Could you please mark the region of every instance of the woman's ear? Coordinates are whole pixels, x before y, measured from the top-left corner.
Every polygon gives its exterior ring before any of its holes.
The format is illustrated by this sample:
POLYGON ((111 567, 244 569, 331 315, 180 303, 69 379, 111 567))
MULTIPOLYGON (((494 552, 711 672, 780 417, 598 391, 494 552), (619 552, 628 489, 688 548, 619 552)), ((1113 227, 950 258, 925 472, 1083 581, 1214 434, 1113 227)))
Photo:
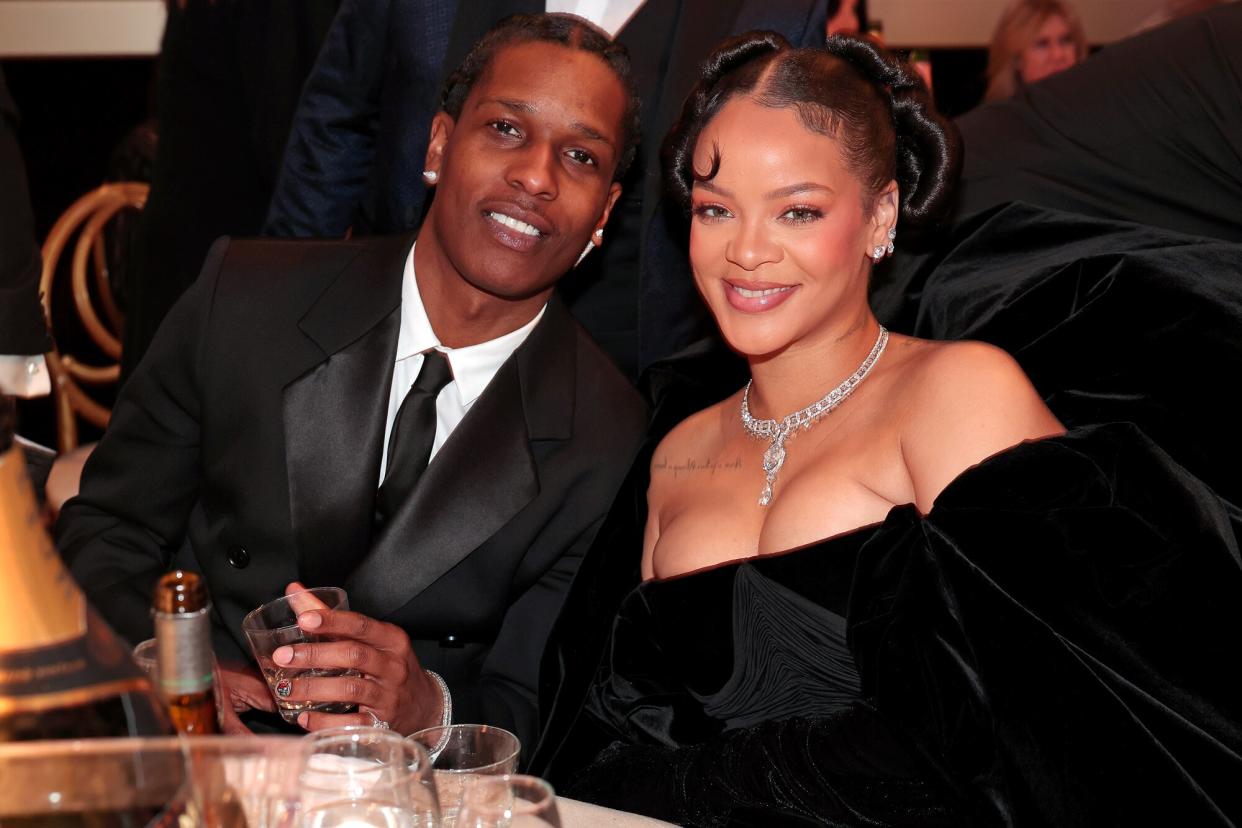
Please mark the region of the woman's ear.
POLYGON ((895 180, 889 182, 876 196, 873 210, 870 243, 870 247, 887 247, 892 238, 889 233, 890 229, 895 231, 899 214, 899 190, 895 180))
POLYGON ((434 117, 431 125, 430 138, 424 164, 424 176, 431 184, 438 178, 442 167, 444 151, 455 126, 454 118, 444 111, 440 111, 434 117))

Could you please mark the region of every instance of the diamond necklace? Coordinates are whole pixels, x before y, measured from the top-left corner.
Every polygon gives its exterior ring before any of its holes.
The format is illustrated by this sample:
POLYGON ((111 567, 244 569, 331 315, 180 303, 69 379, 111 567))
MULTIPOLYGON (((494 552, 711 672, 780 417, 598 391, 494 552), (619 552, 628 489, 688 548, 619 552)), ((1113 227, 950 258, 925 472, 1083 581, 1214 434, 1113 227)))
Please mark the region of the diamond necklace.
POLYGON ((763 466, 766 476, 766 481, 758 503, 762 506, 768 506, 773 498, 773 485, 786 457, 785 441, 798 429, 809 427, 844 402, 869 373, 886 347, 890 335, 884 327, 880 326, 879 335, 871 351, 856 371, 826 395, 812 404, 781 419, 757 419, 751 415, 748 402, 752 381, 748 382, 741 403, 741 417, 744 428, 752 437, 769 439, 770 443, 763 456, 763 466))

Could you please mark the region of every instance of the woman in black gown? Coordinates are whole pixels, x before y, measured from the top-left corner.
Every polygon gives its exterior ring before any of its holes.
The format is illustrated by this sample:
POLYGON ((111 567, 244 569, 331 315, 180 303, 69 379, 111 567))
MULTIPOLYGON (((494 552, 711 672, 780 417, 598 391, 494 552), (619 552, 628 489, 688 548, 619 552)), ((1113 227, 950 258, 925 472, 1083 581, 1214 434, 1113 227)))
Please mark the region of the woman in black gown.
MULTIPOLYGON (((1242 815, 1242 687, 1226 665, 1242 651, 1236 624, 1242 581, 1236 534, 1238 511, 1129 423, 1083 425, 1081 399, 1127 393, 1124 369, 1102 379, 1089 348, 1060 354, 1069 434, 1003 352, 975 343, 936 343, 884 334, 865 303, 870 263, 886 253, 889 230, 933 222, 953 180, 953 139, 908 71, 865 43, 832 37, 825 52, 791 49, 776 36, 758 33, 724 45, 709 61, 669 143, 671 187, 692 212, 692 258, 697 282, 731 347, 746 357, 752 379, 746 388, 678 425, 652 453, 640 585, 623 600, 593 684, 559 753, 589 760, 582 769, 562 758, 555 774, 571 795, 694 825, 1231 824, 1242 815)), ((985 279, 965 306, 987 318, 1041 296, 1045 313, 1073 317, 1105 291, 1080 268, 1078 292, 1063 293, 1065 277, 988 292, 985 279)), ((602 565, 587 563, 567 607, 568 620, 592 601, 602 565)), ((634 536, 616 515, 599 535, 604 546, 634 536)), ((1098 350, 1108 351, 1127 338, 1100 332, 1098 350)), ((670 376, 695 376, 694 360, 669 369, 670 376)))

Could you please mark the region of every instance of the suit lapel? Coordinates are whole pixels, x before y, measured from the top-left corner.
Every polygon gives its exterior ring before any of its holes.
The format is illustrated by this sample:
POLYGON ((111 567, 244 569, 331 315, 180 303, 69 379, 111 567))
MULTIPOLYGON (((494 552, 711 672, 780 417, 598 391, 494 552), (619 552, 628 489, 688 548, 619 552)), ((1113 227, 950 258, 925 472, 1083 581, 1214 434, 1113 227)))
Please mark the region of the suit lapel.
POLYGON ((532 448, 533 441, 568 439, 572 433, 575 355, 573 326, 564 307, 554 297, 543 318, 526 342, 508 359, 430 464, 409 500, 388 523, 369 554, 345 584, 357 609, 380 618, 395 612, 485 543, 537 496, 540 490, 538 467, 532 448))
POLYGON ((284 387, 283 402, 287 469, 292 527, 298 555, 300 579, 311 585, 340 584, 370 544, 372 515, 399 322, 400 293, 403 262, 413 237, 370 241, 300 320, 299 329, 313 347, 298 376, 284 387))

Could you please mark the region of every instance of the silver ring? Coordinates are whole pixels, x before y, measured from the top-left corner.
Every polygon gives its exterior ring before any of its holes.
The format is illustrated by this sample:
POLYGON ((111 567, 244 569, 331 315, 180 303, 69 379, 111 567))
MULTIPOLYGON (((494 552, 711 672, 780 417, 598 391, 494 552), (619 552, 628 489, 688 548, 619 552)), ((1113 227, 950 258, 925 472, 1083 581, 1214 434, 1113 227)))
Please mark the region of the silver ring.
POLYGON ((387 730, 391 728, 388 722, 380 719, 374 711, 367 710, 367 712, 371 717, 373 721, 372 727, 379 729, 387 730))

